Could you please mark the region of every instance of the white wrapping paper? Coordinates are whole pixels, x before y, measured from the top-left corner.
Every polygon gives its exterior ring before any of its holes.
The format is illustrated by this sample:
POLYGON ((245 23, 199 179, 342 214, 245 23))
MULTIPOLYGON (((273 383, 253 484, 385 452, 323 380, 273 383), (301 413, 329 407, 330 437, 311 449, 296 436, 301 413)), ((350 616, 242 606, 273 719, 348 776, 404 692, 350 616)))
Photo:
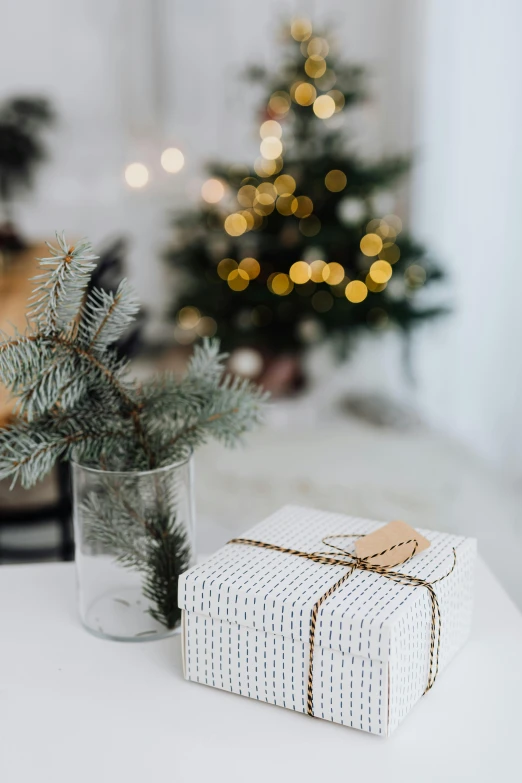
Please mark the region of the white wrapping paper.
MULTIPOLYGON (((188 679, 301 712, 307 712, 310 616, 314 604, 346 571, 346 567, 325 565, 287 554, 240 544, 228 544, 203 564, 188 571, 180 578, 179 598, 183 614, 184 675, 188 679)), ((320 606, 314 643, 313 716, 386 736, 392 732, 426 690, 430 668, 431 603, 426 587, 401 585, 377 573, 358 570, 320 606)), ((456 565, 451 575, 434 585, 441 612, 439 675, 469 635, 472 610, 473 571, 476 554, 476 540, 427 530, 419 529, 432 545, 395 570, 432 582, 450 571, 456 551, 456 565)), ((326 551, 322 539, 327 536, 371 533, 384 523, 288 505, 245 533, 243 537, 307 552, 326 551)))

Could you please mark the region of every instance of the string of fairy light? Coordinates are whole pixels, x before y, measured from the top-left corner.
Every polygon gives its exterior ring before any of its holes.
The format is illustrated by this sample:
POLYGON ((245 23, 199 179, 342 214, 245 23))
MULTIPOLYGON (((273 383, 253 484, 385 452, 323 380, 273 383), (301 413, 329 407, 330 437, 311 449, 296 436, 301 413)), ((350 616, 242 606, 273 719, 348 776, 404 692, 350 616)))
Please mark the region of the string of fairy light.
MULTIPOLYGON (((259 154, 253 168, 258 178, 245 176, 233 198, 237 207, 223 215, 223 229, 230 237, 237 238, 263 227, 267 217, 275 211, 284 216, 298 219, 298 230, 306 237, 314 237, 321 232, 321 223, 314 211, 314 204, 309 196, 298 192, 297 182, 292 175, 283 172, 285 145, 282 122, 291 115, 293 104, 310 108, 318 119, 326 121, 344 109, 344 94, 334 87, 338 76, 328 65, 329 44, 324 38, 313 35, 311 20, 300 18, 292 21, 290 31, 292 38, 299 43, 304 58, 302 79, 296 79, 287 91, 279 90, 272 93, 265 108, 268 118, 260 126, 259 154)), ((318 312, 326 312, 334 305, 334 297, 344 297, 354 305, 363 302, 369 294, 384 291, 393 275, 393 265, 400 259, 400 249, 395 240, 402 229, 401 219, 392 213, 372 220, 366 226, 366 232, 360 241, 360 251, 369 263, 364 279, 349 279, 342 264, 313 257, 296 261, 287 272, 272 272, 265 281, 271 293, 279 297, 286 297, 293 291, 311 297, 312 306, 318 312), (316 290, 319 283, 327 283, 329 290, 316 290)), ((223 258, 217 265, 216 274, 235 292, 243 292, 261 274, 261 265, 256 258, 248 256, 238 261, 232 258, 223 258)), ((178 324, 187 339, 181 342, 190 342, 197 336, 213 335, 218 327, 215 320, 201 314, 197 308, 188 306, 178 312, 178 324)), ((201 195, 206 204, 215 205, 229 201, 229 186, 218 178, 210 178, 202 184, 201 195)), ((143 188, 149 181, 149 171, 143 163, 135 162, 126 166, 125 179, 132 188, 143 188)), ((166 172, 173 174, 180 172, 185 163, 182 151, 174 147, 163 150, 160 163, 166 172)), ((347 175, 339 169, 332 169, 324 177, 324 188, 333 193, 341 193, 348 185, 347 175)), ((413 263, 405 272, 406 283, 413 289, 422 285, 427 277, 424 268, 413 263)), ((260 316, 257 320, 261 326, 264 318, 260 316)))
MULTIPOLYGON (((224 220, 224 229, 231 237, 238 237, 263 225, 263 219, 276 210, 284 216, 293 216, 299 219, 299 229, 304 236, 313 237, 321 231, 320 219, 314 214, 314 205, 310 196, 296 193, 297 183, 290 174, 282 173, 284 148, 282 120, 289 114, 293 102, 305 107, 310 106, 318 119, 326 120, 344 108, 344 94, 339 90, 332 89, 337 77, 328 65, 329 44, 323 37, 313 37, 311 22, 307 19, 294 19, 290 31, 293 38, 300 43, 305 60, 303 65, 304 75, 314 82, 301 78, 291 85, 288 92, 276 90, 268 100, 267 113, 270 118, 262 123, 260 129, 260 155, 255 162, 254 169, 260 179, 276 180, 260 182, 251 176, 243 180, 237 194, 237 203, 241 208, 227 215, 224 220)), ((394 241, 403 226, 396 215, 387 215, 383 218, 370 221, 360 244, 362 255, 375 258, 364 280, 347 280, 344 267, 336 262, 328 263, 321 259, 301 260, 294 263, 288 272, 274 272, 267 278, 267 287, 276 296, 288 296, 296 286, 305 286, 309 283, 326 283, 331 286, 335 295, 343 295, 354 304, 364 301, 369 291, 376 292, 383 291, 393 274, 392 265, 400 258, 400 250, 394 241)), ((259 262, 252 257, 238 261, 225 257, 218 264, 217 273, 233 291, 243 291, 259 276, 261 269, 259 262)), ((342 192, 348 183, 346 173, 334 168, 326 174, 324 181, 325 188, 332 192, 342 192)), ((225 188, 219 180, 213 178, 203 185, 202 196, 210 203, 217 203, 225 196, 225 188)), ((333 298, 324 291, 315 293, 312 303, 318 311, 327 311, 333 304, 333 298)))

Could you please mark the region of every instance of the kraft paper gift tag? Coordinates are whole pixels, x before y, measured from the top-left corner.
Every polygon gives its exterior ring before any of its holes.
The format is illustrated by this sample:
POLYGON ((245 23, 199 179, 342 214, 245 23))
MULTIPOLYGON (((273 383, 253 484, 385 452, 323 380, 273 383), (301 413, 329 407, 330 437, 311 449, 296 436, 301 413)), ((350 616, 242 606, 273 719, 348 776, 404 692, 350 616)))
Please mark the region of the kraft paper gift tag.
POLYGON ((356 555, 362 559, 370 557, 372 564, 380 565, 386 567, 393 567, 403 562, 412 555, 413 550, 417 554, 427 549, 430 545, 429 541, 405 522, 397 520, 385 525, 376 531, 358 539, 355 544, 356 555), (383 552, 379 557, 371 557, 383 552))

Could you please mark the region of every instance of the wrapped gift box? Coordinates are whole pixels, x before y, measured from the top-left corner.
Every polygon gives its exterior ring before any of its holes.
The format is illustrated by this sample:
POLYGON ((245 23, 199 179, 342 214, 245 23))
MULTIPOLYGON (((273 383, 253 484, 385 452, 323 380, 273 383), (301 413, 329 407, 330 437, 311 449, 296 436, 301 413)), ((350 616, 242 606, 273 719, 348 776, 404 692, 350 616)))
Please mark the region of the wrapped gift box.
POLYGON ((229 543, 204 563, 185 573, 180 580, 179 592, 183 618, 184 671, 187 679, 377 734, 388 736, 435 680, 468 637, 471 621, 476 540, 418 529, 430 542, 429 548, 387 571, 348 567, 354 561, 329 545, 339 543, 344 550, 353 552, 354 541, 340 536, 366 535, 381 528, 383 523, 288 505, 243 535, 244 539, 277 547, 273 549, 246 543, 229 543))

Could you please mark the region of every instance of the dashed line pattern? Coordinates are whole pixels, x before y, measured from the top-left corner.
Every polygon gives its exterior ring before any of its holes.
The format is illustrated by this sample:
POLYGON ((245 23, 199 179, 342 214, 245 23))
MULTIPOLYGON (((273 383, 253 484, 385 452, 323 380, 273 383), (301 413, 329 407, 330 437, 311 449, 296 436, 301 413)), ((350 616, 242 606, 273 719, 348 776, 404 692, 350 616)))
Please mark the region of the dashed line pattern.
MULTIPOLYGON (((186 611, 185 656, 187 678, 306 713, 311 608, 330 586, 346 574, 346 568, 322 564, 276 552, 232 544, 223 548, 202 565, 184 574, 180 581, 180 606, 186 611)), ((431 610, 429 597, 424 589, 391 583, 379 574, 356 571, 320 607, 316 618, 313 683, 315 716, 378 734, 390 734, 424 692, 428 678, 431 610)), ((420 530, 431 542, 430 548, 396 570, 431 582, 447 573, 453 547, 458 552, 457 566, 448 578, 434 586, 443 618, 439 667, 441 672, 469 634, 475 541, 456 536, 420 530)), ((284 508, 248 532, 244 536, 307 552, 324 551, 320 541, 334 531, 340 535, 365 534, 377 529, 382 523, 292 506, 284 508)))

